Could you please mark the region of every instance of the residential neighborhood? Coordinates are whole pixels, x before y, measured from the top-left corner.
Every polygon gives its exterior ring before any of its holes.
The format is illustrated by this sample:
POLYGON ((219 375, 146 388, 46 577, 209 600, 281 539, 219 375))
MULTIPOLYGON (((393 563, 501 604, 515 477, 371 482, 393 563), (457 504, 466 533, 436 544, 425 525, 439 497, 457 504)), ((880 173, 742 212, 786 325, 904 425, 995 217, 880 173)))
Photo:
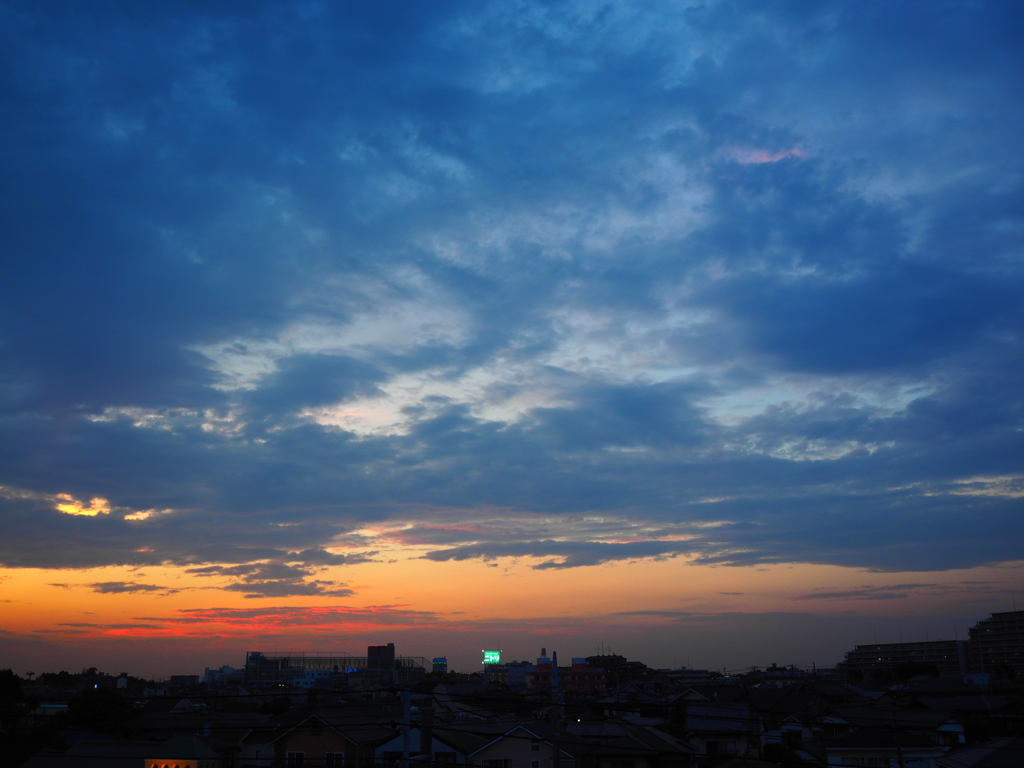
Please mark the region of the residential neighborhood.
MULTIPOLYGON (((962 768, 1024 765, 1024 681, 1020 641, 985 632, 986 648, 1002 647, 1005 653, 984 669, 971 669, 971 642, 954 655, 961 667, 943 665, 944 641, 854 647, 836 667, 807 669, 776 664, 740 671, 657 669, 614 653, 572 658, 566 666, 544 648, 534 660, 501 661, 499 652, 491 652, 481 670, 469 673, 449 671, 446 659, 396 656, 394 644, 369 647, 366 655, 248 652, 244 666, 207 669, 203 675, 175 675, 162 683, 86 670, 79 674, 43 674, 27 681, 4 670, 5 740, 12 750, 36 749, 23 768, 68 768, 85 765, 143 768, 266 768, 306 766, 407 768, 456 765, 484 768, 670 768, 726 766, 885 766, 893 768, 962 768)), ((998 625, 1019 633, 1024 610, 978 623, 985 630, 998 625)))

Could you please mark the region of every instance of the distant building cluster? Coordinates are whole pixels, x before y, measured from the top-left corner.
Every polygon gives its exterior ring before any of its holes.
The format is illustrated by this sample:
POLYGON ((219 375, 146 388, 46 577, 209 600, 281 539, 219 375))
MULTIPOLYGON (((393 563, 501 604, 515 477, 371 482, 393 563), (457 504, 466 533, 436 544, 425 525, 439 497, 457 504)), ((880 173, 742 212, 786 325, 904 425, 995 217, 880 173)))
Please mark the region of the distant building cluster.
POLYGON ((973 673, 979 680, 985 675, 1004 675, 1011 674, 1024 677, 1024 611, 993 614, 970 628, 967 641, 955 640, 859 645, 846 654, 845 660, 836 667, 851 682, 885 682, 891 680, 904 668, 916 666, 920 668, 931 667, 940 675, 963 675, 973 673))
POLYGON ((176 675, 161 683, 85 670, 80 675, 46 674, 25 682, 8 671, 3 683, 7 733, 38 753, 19 762, 26 768, 75 768, 88 764, 134 768, 275 768, 289 766, 345 768, 680 768, 766 768, 770 766, 863 766, 895 768, 982 768, 1024 766, 1023 611, 994 614, 971 629, 967 641, 857 645, 835 669, 775 665, 734 673, 684 668, 656 669, 614 653, 574 658, 564 665, 544 648, 533 661, 502 661, 500 651, 486 651, 480 672, 452 673, 446 657, 399 657, 393 644, 370 646, 365 654, 247 652, 244 667, 207 668, 202 676, 176 675))
POLYGON ((251 685, 281 685, 308 688, 334 688, 340 684, 414 684, 422 680, 427 673, 427 660, 422 657, 396 657, 394 643, 384 645, 368 647, 366 656, 358 657, 345 653, 269 652, 251 651, 247 653, 243 675, 244 682, 251 685))

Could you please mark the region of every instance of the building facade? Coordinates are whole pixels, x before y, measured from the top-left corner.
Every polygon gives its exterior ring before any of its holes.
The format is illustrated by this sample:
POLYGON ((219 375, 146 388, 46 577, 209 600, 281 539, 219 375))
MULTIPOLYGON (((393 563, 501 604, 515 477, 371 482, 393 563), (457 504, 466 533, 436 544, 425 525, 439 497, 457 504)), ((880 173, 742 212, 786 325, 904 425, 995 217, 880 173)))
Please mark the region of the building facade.
POLYGON ((993 613, 989 618, 979 622, 969 630, 971 671, 1005 674, 1011 671, 1018 677, 1024 676, 1024 611, 993 613))
POLYGON ((940 674, 954 675, 968 673, 969 669, 968 643, 964 641, 944 640, 940 641, 859 645, 847 653, 841 667, 851 682, 880 682, 893 679, 901 666, 913 664, 934 666, 940 674))
POLYGON ((379 651, 364 657, 353 656, 346 653, 266 652, 253 651, 247 652, 244 673, 244 683, 252 685, 298 685, 300 681, 328 676, 334 681, 350 681, 413 684, 423 679, 427 670, 427 660, 422 657, 409 657, 395 656, 393 643, 389 650, 379 651))

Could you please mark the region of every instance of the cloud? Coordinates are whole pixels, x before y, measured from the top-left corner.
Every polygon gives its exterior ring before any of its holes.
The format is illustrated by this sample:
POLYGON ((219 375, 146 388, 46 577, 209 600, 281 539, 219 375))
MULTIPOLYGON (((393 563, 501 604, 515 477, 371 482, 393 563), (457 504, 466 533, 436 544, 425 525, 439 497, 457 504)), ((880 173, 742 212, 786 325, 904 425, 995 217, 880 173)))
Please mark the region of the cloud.
POLYGON ((94 516, 101 514, 110 514, 110 509, 109 502, 105 499, 97 497, 90 500, 88 504, 77 501, 68 494, 58 494, 57 498, 63 502, 56 505, 56 509, 62 513, 71 515, 94 516))
POLYGON ((155 585, 115 581, 109 582, 100 582, 92 583, 88 585, 93 591, 102 594, 115 594, 148 592, 161 592, 167 594, 172 594, 179 591, 155 585))
POLYGON ((340 597, 348 597, 356 594, 353 590, 338 586, 337 582, 316 580, 309 582, 303 582, 288 580, 267 580, 261 581, 247 580, 241 583, 234 583, 222 588, 226 590, 245 593, 245 598, 260 598, 321 595, 340 597))
POLYGON ((857 600, 895 600, 906 599, 912 595, 936 595, 940 596, 960 594, 974 594, 998 591, 999 587, 991 582, 962 581, 955 583, 908 583, 885 586, 876 586, 868 585, 851 590, 839 591, 823 590, 790 598, 795 601, 808 601, 819 600, 834 601, 857 600))
POLYGON ((253 609, 221 608, 201 609, 186 609, 169 618, 148 618, 143 620, 176 624, 219 624, 244 627, 254 626, 272 628, 307 627, 326 627, 364 624, 393 626, 416 625, 428 625, 437 622, 439 617, 433 612, 410 609, 406 606, 384 606, 354 607, 293 606, 284 607, 270 606, 253 609))
POLYGON ((823 592, 791 598, 795 600, 886 600, 905 599, 909 596, 909 592, 891 589, 872 587, 861 588, 861 589, 839 592, 823 592))
POLYGON ((538 570, 567 568, 601 564, 609 561, 673 557, 691 552, 693 546, 686 542, 647 541, 618 544, 599 542, 572 542, 546 540, 540 541, 505 543, 493 543, 458 547, 430 552, 423 557, 435 561, 461 560, 481 558, 490 559, 505 557, 561 558, 547 560, 531 567, 538 570))
POLYGON ((776 151, 771 151, 762 149, 748 148, 736 148, 729 152, 729 155, 732 159, 741 164, 762 163, 772 163, 789 158, 800 158, 804 157, 804 152, 798 148, 785 149, 776 151))
POLYGON ((325 595, 339 597, 347 597, 353 595, 353 591, 336 582, 328 580, 305 580, 313 571, 308 567, 288 565, 283 563, 256 563, 233 566, 209 566, 185 569, 187 573, 202 576, 242 576, 241 580, 221 587, 225 591, 243 592, 247 598, 325 595))
POLYGON ((153 624, 128 623, 110 624, 88 623, 60 623, 56 626, 63 627, 80 628, 87 629, 94 628, 112 630, 135 629, 153 629, 153 624))
POLYGON ((0 69, 8 112, 0 127, 4 281, 0 286, 0 565, 19 569, 159 565, 198 569, 245 596, 348 595, 345 585, 316 578, 318 566, 356 565, 386 548, 407 547, 434 561, 532 557, 541 570, 684 556, 703 563, 812 562, 887 571, 952 569, 1019 558, 1022 529, 1022 216, 1019 18, 1010 4, 861 3, 809 11, 781 3, 755 13, 730 0, 691 8, 525 3, 516 13, 459 3, 414 8, 186 6, 124 14, 91 5, 60 14, 26 3, 9 10, 0 69), (594 517, 613 519, 617 532, 596 530, 594 517))
POLYGON ((286 411, 337 403, 359 397, 373 397, 383 395, 377 384, 388 377, 385 373, 371 365, 347 356, 315 355, 295 355, 278 361, 276 371, 263 377, 247 398, 255 409, 276 414, 286 411))
POLYGON ((377 552, 350 553, 344 554, 330 552, 322 548, 312 548, 297 552, 288 553, 285 559, 288 562, 298 562, 307 565, 332 565, 355 564, 370 561, 377 552))

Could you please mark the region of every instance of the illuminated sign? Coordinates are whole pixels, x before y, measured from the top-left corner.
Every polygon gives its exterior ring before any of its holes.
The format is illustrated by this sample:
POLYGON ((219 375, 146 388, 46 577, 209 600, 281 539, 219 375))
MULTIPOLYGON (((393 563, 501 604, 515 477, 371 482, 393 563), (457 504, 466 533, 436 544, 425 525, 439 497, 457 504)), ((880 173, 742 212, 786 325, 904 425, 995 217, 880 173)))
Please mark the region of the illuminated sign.
POLYGON ((499 664, 501 660, 501 650, 496 650, 493 651, 483 650, 483 664, 499 664))

